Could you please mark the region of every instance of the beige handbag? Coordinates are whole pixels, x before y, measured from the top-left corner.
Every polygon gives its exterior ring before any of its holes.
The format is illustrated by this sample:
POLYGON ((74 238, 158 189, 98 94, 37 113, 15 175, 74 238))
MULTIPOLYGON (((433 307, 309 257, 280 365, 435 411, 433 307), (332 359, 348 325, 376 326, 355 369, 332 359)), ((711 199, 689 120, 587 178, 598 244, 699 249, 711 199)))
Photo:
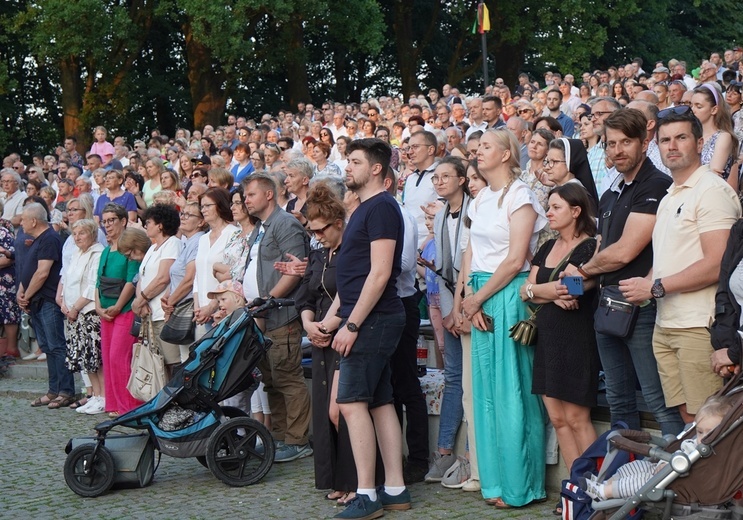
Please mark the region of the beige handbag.
POLYGON ((156 342, 151 318, 146 317, 140 338, 133 346, 133 352, 131 364, 131 372, 127 387, 133 397, 142 401, 148 401, 156 396, 166 383, 164 358, 160 353, 156 342))

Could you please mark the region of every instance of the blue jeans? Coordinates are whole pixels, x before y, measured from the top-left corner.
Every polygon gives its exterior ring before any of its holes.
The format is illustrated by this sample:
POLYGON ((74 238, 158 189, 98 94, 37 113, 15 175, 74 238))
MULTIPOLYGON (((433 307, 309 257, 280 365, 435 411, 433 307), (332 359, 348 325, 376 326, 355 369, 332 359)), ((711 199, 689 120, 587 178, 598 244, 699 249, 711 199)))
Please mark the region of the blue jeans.
POLYGON ((642 393, 646 403, 661 428, 662 433, 676 435, 684 429, 684 423, 677 409, 666 407, 665 400, 652 347, 652 339, 656 314, 656 305, 654 301, 640 309, 639 315, 632 336, 623 338, 596 333, 599 354, 606 377, 606 394, 610 409, 612 424, 620 420, 626 422, 631 429, 641 429, 636 399, 636 381, 639 381, 642 393))
POLYGON ((31 319, 40 349, 47 355, 47 362, 50 393, 68 396, 75 396, 74 377, 65 364, 66 352, 66 342, 64 334, 64 317, 60 309, 55 303, 44 300, 39 309, 32 306, 31 319))
POLYGON ((444 373, 445 383, 441 405, 438 444, 438 448, 450 450, 454 447, 457 432, 462 422, 463 412, 462 398, 463 394, 462 383, 462 347, 460 339, 452 335, 448 330, 444 330, 444 373))

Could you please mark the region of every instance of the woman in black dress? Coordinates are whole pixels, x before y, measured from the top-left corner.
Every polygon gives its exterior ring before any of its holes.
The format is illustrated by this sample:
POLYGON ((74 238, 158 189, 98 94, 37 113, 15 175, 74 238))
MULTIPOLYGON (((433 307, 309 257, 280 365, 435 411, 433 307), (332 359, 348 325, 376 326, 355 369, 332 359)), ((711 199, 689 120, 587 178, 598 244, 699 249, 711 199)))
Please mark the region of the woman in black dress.
POLYGON ((527 281, 521 289, 521 299, 541 306, 537 314, 538 335, 533 368, 532 393, 541 395, 557 435, 559 445, 566 467, 570 470, 572 464, 597 438, 591 422, 590 409, 596 405, 599 365, 597 347, 594 333, 592 300, 594 292, 586 282, 584 295, 576 297, 570 296, 559 278, 559 273, 573 271, 592 257, 596 247, 596 225, 587 191, 578 183, 568 183, 551 190, 547 215, 551 229, 559 233, 559 237, 548 241, 535 254, 527 281))
POLYGON ((328 311, 336 294, 336 257, 340 248, 345 225, 346 212, 341 198, 324 182, 318 182, 310 190, 306 201, 308 225, 308 230, 323 247, 310 252, 305 273, 296 301, 308 339, 312 342, 312 408, 315 485, 317 489, 333 489, 325 498, 344 503, 354 497, 357 486, 356 470, 347 429, 336 402, 339 360, 339 354, 330 347, 335 331, 324 331, 320 323, 328 311))

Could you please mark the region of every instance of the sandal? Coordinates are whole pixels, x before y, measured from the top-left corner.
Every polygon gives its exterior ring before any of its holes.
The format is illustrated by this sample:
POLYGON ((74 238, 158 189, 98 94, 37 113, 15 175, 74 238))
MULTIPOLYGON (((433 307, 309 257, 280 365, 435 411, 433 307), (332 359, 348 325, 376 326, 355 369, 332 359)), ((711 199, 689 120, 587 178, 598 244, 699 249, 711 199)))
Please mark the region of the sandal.
POLYGON ((333 491, 325 495, 325 499, 328 500, 339 500, 341 499, 348 494, 347 492, 337 491, 333 491))
POLYGON ((50 392, 32 401, 31 406, 36 407, 48 406, 52 401, 58 397, 58 394, 54 394, 50 392))
POLYGON ((354 492, 346 492, 343 496, 337 500, 337 504, 342 506, 346 506, 356 497, 356 493, 354 492))
POLYGON ((86 396, 76 401, 69 406, 69 408, 74 410, 75 409, 79 408, 85 405, 92 396, 88 395, 86 395, 86 396))
POLYGON ((563 509, 562 507, 562 503, 561 501, 557 503, 557 504, 553 510, 552 513, 554 516, 562 516, 563 509))
POLYGON ((58 409, 63 407, 67 407, 75 402, 74 396, 69 396, 59 395, 53 400, 48 404, 48 409, 58 409))
POLYGON ((108 417, 113 419, 118 418, 120 414, 116 411, 113 411, 108 413, 108 417))
POLYGON ((504 502, 502 498, 498 497, 493 499, 485 499, 486 504, 495 506, 496 509, 512 509, 526 507, 533 504, 541 503, 545 502, 548 498, 536 499, 522 506, 512 506, 504 502))

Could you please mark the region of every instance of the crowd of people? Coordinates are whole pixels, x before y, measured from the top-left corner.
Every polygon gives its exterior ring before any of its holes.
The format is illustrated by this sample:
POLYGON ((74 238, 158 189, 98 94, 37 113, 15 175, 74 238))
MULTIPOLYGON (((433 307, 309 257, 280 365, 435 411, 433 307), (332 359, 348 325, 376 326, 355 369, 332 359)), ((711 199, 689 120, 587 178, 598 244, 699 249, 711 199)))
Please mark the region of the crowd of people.
POLYGON ((40 348, 23 359, 47 360, 50 390, 30 405, 117 416, 141 404, 127 391, 136 323, 140 321, 165 359, 167 377, 188 355, 190 346, 161 340, 162 330, 174 314, 192 316, 198 339, 236 307, 258 298, 294 298, 297 306, 271 311, 260 325, 274 344, 259 365, 262 384, 250 399, 234 403, 260 418, 273 432, 278 463, 315 454, 315 486, 346 507, 337 518, 378 518, 386 510, 410 508, 409 484, 425 481, 481 494, 487 504, 506 509, 545 500, 546 424, 552 423, 566 468, 597 438, 589 413, 596 404, 601 370, 612 420, 640 429, 636 385, 663 433, 678 434, 727 378, 741 369, 742 234, 740 195, 743 48, 705 59, 692 78, 680 61, 659 62, 645 74, 642 61, 582 75, 582 83, 549 71, 541 84, 522 74, 513 90, 498 79, 481 94, 465 96, 449 85, 404 99, 384 96, 359 103, 306 104, 255 120, 230 114, 226 125, 177 130, 172 138, 154 130, 147 140, 109 137, 105 127, 95 127, 93 145, 82 154, 74 135, 48 155, 35 155, 28 166, 17 153, 3 158, 0 233, 0 312, 6 339, 3 355, 18 356, 18 325, 28 314, 40 348), (443 355, 445 381, 437 446, 429 452, 427 409, 415 366, 423 297, 426 301, 437 345, 443 355), (303 336, 312 344, 312 397, 307 390, 301 365, 303 336), (532 344, 522 345, 510 331, 529 317, 539 332, 532 344), (87 395, 76 400, 73 373, 82 371, 87 395), (466 428, 467 452, 454 453, 458 429, 466 428), (406 432, 401 431, 403 405, 407 416, 406 432), (409 454, 402 459, 404 434, 409 454))

